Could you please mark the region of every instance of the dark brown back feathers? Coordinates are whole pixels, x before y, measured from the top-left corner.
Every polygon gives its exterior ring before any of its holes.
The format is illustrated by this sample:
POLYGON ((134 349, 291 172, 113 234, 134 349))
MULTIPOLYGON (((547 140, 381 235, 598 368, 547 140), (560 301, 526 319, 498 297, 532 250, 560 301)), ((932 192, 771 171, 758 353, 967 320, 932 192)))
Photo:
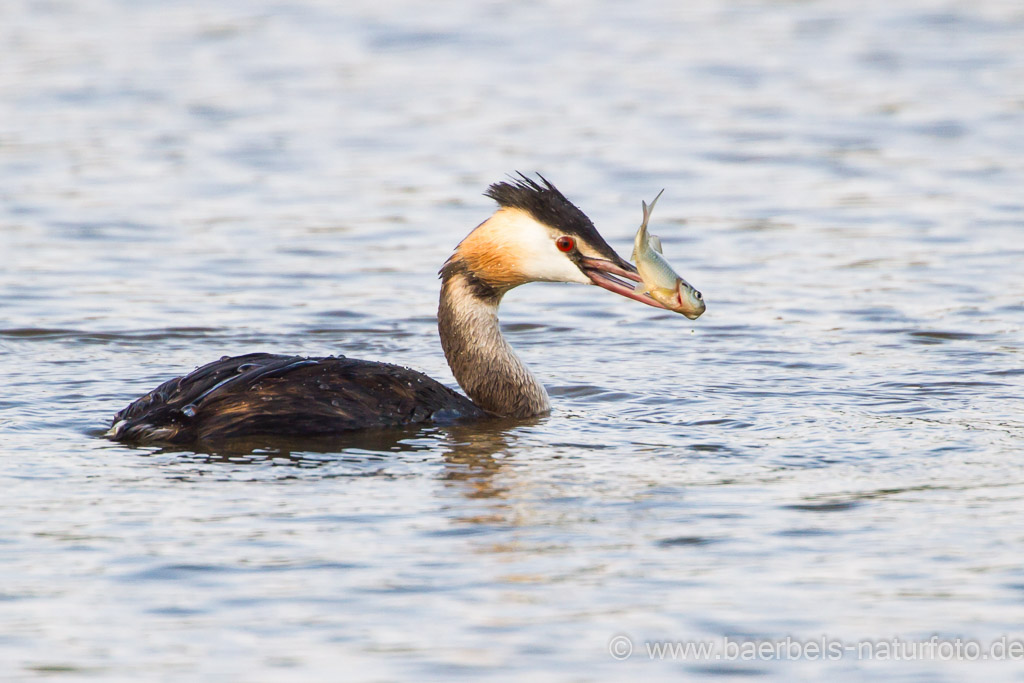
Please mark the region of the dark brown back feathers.
POLYGON ((419 372, 391 364, 337 357, 308 358, 257 353, 235 357, 226 357, 201 367, 189 374, 164 383, 117 414, 111 436, 121 441, 180 443, 211 441, 263 434, 317 436, 340 434, 351 430, 482 417, 486 414, 464 397, 419 372))

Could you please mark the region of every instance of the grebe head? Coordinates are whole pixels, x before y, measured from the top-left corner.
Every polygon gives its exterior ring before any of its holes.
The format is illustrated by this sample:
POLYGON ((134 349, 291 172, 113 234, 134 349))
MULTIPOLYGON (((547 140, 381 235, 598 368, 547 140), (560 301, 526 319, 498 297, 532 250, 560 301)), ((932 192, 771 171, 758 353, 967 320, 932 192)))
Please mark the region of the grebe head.
POLYGON ((539 281, 594 284, 624 296, 658 308, 666 307, 646 294, 635 290, 629 282, 640 282, 636 268, 617 254, 598 233, 592 221, 543 176, 539 176, 543 185, 519 173, 519 179, 493 184, 485 194, 499 203, 499 209, 461 242, 442 270, 443 278, 460 273, 470 280, 478 297, 499 299, 508 290, 525 283, 539 281))

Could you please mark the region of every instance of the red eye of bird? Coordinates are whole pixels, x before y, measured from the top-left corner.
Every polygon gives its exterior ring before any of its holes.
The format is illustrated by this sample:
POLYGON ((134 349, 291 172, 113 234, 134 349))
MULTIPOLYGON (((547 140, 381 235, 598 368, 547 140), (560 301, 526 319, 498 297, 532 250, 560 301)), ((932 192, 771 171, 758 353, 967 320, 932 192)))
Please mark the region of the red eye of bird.
POLYGON ((556 241, 556 247, 562 252, 571 252, 575 247, 575 240, 569 236, 561 236, 556 241))

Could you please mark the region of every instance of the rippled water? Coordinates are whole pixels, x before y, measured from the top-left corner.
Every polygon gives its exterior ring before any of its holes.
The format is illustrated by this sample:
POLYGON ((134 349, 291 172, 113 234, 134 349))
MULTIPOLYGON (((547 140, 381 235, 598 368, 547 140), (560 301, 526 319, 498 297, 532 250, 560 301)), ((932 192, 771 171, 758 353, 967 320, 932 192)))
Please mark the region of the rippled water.
POLYGON ((644 641, 822 639, 1024 639, 1023 510, 1024 369, 1024 9, 1014 1, 942 2, 448 3, 188 2, 16 0, 0 4, 0 487, 0 675, 6 679, 64 676, 133 680, 314 680, 528 676, 583 680, 711 674, 859 679, 884 670, 913 680, 1020 676, 1021 662, 909 661, 719 659, 650 661, 644 641), (502 310, 507 335, 552 393, 554 414, 532 422, 415 430, 332 443, 255 443, 244 453, 206 453, 126 448, 100 438, 113 413, 157 383, 222 355, 258 350, 398 361, 451 383, 434 328, 438 268, 458 240, 493 209, 481 191, 514 169, 543 172, 588 213, 617 250, 628 256, 641 202, 666 187, 652 225, 679 271, 706 294, 708 313, 693 323, 591 288, 540 284, 512 292, 502 310), (616 662, 608 647, 618 635, 633 640, 633 657, 616 662))

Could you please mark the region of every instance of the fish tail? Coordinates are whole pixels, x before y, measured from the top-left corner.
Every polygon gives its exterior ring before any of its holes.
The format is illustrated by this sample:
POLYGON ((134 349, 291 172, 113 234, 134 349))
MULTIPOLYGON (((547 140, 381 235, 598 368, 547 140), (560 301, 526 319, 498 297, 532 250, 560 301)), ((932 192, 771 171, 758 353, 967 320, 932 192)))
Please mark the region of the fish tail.
POLYGON ((639 255, 641 248, 648 248, 648 237, 647 228, 650 217, 654 207, 660 197, 664 191, 664 187, 649 205, 642 200, 642 204, 643 218, 642 223, 637 233, 634 243, 634 248, 632 253, 630 259, 635 262, 639 255))
POLYGON ((643 213, 643 222, 642 227, 646 230, 647 225, 652 211, 658 200, 664 191, 664 187, 649 205, 642 201, 643 213))
POLYGON ((644 240, 646 241, 647 226, 653 209, 661 195, 664 193, 664 187, 656 196, 649 205, 646 202, 642 201, 643 219, 638 234, 644 236, 644 240))

